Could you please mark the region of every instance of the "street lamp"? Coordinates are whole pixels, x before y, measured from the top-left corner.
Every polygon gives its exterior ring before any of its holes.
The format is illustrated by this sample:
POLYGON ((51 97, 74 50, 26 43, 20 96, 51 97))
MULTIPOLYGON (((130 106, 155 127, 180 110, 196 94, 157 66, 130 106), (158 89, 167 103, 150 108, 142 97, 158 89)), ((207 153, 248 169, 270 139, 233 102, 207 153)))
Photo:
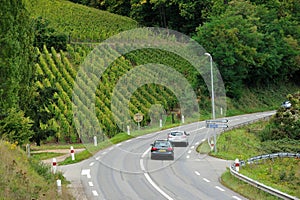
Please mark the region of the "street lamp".
POLYGON ((215 107, 214 96, 214 92, 213 77, 213 71, 212 58, 211 54, 207 53, 206 53, 203 55, 209 56, 210 60, 210 64, 211 76, 211 85, 212 101, 212 118, 215 119, 215 107))
MULTIPOLYGON (((204 55, 209 57, 210 59, 210 63, 211 79, 211 88, 212 104, 212 117, 214 121, 215 119, 215 108, 214 95, 214 91, 213 76, 213 70, 212 57, 210 53, 204 53, 204 55)), ((214 151, 217 152, 216 143, 216 138, 215 127, 214 129, 214 151)))

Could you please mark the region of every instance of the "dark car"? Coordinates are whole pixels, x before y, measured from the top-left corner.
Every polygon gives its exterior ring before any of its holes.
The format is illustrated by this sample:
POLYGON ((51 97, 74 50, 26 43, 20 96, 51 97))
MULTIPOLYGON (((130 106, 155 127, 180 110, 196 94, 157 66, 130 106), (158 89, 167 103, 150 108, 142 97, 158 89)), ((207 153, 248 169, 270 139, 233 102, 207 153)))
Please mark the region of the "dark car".
POLYGON ((151 159, 161 159, 166 160, 164 159, 174 160, 174 150, 173 146, 171 142, 167 140, 155 140, 153 144, 151 144, 151 159))
POLYGON ((189 134, 187 132, 183 131, 172 131, 168 133, 168 137, 167 135, 169 141, 175 146, 186 146, 184 147, 188 146, 189 142, 188 143, 188 138, 189 134))

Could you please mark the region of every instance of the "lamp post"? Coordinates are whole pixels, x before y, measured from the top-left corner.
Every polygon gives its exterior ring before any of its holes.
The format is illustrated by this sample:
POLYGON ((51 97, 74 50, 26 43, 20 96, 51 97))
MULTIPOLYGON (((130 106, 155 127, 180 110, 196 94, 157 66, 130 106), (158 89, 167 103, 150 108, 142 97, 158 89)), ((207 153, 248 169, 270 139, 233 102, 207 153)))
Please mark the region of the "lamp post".
MULTIPOLYGON (((214 91, 213 76, 213 70, 212 57, 210 53, 204 53, 204 55, 209 57, 210 59, 210 63, 211 79, 211 88, 212 104, 212 117, 214 121, 215 119, 215 108, 214 95, 214 91)), ((217 152, 216 143, 216 138, 215 127, 214 129, 214 151, 217 152)))

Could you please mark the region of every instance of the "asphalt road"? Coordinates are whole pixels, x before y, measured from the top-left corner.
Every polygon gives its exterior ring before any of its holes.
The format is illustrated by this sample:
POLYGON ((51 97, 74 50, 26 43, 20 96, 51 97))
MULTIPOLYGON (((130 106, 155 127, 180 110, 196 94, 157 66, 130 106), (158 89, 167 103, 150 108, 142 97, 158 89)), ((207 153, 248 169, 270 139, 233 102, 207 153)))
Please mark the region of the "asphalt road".
MULTIPOLYGON (((169 130, 164 130, 129 140, 110 147, 99 152, 93 157, 80 163, 66 166, 61 166, 60 170, 64 172, 64 176, 71 181, 71 185, 75 190, 77 199, 133 200, 163 199, 174 200, 223 199, 245 199, 245 198, 223 186, 219 181, 220 176, 233 161, 229 161, 213 158, 206 155, 197 153, 195 148, 202 142, 207 142, 207 138, 213 136, 213 128, 206 128, 206 123, 203 121, 175 128, 172 128, 184 130, 190 133, 188 147, 175 147, 175 157, 174 161, 160 160, 150 160, 150 145, 156 139, 165 139, 169 130)), ((274 114, 276 112, 265 112, 261 113, 250 114, 226 118, 230 127, 245 123, 274 114)), ((216 133, 220 133, 222 129, 215 129, 216 133)))

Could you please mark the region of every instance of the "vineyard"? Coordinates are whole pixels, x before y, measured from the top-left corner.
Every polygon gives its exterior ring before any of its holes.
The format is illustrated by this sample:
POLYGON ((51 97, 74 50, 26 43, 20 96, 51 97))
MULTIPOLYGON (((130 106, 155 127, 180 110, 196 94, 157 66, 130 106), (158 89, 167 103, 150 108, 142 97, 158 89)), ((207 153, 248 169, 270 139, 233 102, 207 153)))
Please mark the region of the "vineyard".
MULTIPOLYGON (((85 133, 84 137, 89 140, 95 135, 103 132, 106 137, 111 137, 125 130, 128 125, 132 126, 136 125, 132 119, 135 113, 142 113, 145 119, 141 122, 141 126, 149 126, 164 114, 171 115, 176 115, 180 114, 178 100, 173 91, 162 85, 151 83, 144 84, 137 88, 126 87, 135 84, 120 84, 123 77, 136 67, 145 64, 149 62, 172 66, 182 73, 186 75, 187 80, 195 80, 193 76, 195 76, 189 63, 183 61, 174 54, 157 50, 143 49, 138 51, 132 52, 120 57, 111 64, 105 71, 100 78, 93 74, 86 75, 90 77, 76 78, 79 67, 91 50, 89 47, 80 45, 68 45, 67 52, 62 51, 58 52, 53 48, 48 49, 45 45, 41 53, 39 50, 39 60, 36 66, 38 75, 45 77, 36 83, 39 88, 50 87, 56 88, 58 92, 55 95, 57 102, 53 104, 48 108, 50 112, 55 113, 55 120, 52 120, 50 125, 56 132, 55 140, 60 141, 75 142, 79 141, 75 124, 79 122, 85 133), (80 108, 80 110, 74 121, 73 108, 80 108), (123 107, 128 108, 129 114, 117 111, 124 109, 123 107), (89 121, 89 116, 93 116, 93 111, 97 118, 89 121), (160 105, 161 109, 154 109, 156 105, 160 105), (73 91, 76 87, 76 92, 75 97, 73 91), (118 90, 115 89, 118 84, 120 85, 118 90), (95 93, 92 87, 96 87, 95 93), (93 103, 93 96, 96 97, 93 103)), ((144 76, 151 80, 156 80, 146 66, 137 72, 138 77, 133 76, 131 81, 135 81, 142 80, 144 76)), ((112 49, 108 49, 107 56, 114 53, 112 49)))
POLYGON ((122 31, 131 29, 137 27, 137 22, 127 17, 117 15, 104 11, 99 10, 94 8, 87 7, 82 5, 73 3, 69 1, 61 0, 25 0, 27 10, 29 11, 31 16, 34 18, 42 17, 43 19, 47 19, 50 23, 51 27, 60 33, 63 33, 69 36, 69 40, 72 42, 100 42, 109 37, 118 33, 122 31))

